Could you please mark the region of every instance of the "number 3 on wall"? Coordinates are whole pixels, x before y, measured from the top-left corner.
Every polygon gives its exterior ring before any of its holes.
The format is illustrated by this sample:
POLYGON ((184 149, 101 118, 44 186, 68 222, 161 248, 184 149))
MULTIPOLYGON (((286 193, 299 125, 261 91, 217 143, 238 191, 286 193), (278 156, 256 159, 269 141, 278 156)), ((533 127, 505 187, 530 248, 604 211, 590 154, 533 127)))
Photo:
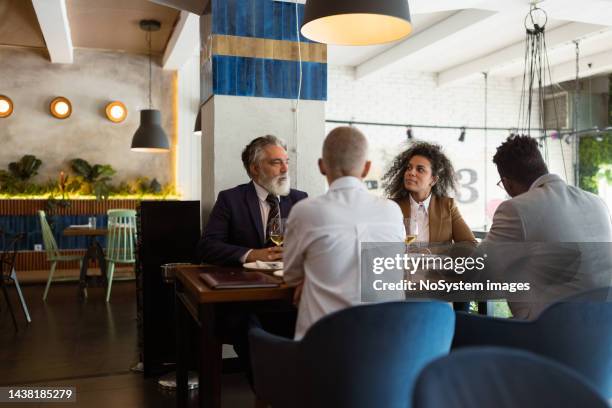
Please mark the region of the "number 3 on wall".
POLYGON ((476 171, 472 169, 468 169, 464 168, 457 171, 457 175, 458 181, 460 187, 457 198, 457 201, 463 204, 473 203, 479 198, 478 190, 472 186, 477 182, 478 178, 476 171))

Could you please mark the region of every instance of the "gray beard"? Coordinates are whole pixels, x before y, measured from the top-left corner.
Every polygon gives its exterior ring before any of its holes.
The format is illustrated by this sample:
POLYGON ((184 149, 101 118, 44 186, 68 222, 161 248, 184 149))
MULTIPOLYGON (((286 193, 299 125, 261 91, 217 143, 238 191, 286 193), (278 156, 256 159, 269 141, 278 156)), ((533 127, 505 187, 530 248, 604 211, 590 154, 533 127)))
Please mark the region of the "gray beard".
POLYGON ((278 176, 268 179, 264 179, 260 180, 260 185, 266 189, 269 193, 280 196, 287 196, 290 191, 290 178, 288 174, 282 176, 278 176))

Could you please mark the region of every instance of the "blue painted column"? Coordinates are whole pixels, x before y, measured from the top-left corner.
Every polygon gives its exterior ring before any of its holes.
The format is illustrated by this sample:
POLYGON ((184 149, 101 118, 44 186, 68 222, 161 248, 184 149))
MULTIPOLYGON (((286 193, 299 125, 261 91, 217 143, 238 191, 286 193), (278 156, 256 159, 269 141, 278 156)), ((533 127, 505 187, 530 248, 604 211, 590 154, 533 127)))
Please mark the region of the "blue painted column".
POLYGON ((208 11, 200 20, 202 50, 201 57, 202 143, 202 201, 205 220, 219 191, 249 181, 240 161, 241 150, 253 138, 267 134, 278 136, 287 142, 290 155, 290 174, 293 186, 313 194, 323 193, 325 186, 324 179, 318 173, 316 162, 319 156, 325 128, 325 102, 327 94, 327 49, 325 45, 311 42, 298 34, 305 5, 282 1, 264 0, 211 0, 208 11))

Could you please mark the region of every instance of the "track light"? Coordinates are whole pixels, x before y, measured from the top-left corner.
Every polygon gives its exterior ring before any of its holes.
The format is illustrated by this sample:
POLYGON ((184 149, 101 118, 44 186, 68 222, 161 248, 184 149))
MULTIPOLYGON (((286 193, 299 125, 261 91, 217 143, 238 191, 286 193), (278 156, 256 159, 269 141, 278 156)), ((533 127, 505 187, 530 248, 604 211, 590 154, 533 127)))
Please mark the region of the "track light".
MULTIPOLYGON (((544 148, 545 144, 546 137, 544 136, 537 138, 538 142, 538 146, 541 148, 544 148)), ((551 137, 552 139, 552 136, 551 137)))
POLYGON ((413 138, 412 128, 410 125, 408 128, 407 126, 406 133, 408 140, 412 140, 413 138))
POLYGON ((465 141, 466 131, 465 127, 463 127, 462 126, 460 135, 458 139, 459 142, 463 142, 465 141))

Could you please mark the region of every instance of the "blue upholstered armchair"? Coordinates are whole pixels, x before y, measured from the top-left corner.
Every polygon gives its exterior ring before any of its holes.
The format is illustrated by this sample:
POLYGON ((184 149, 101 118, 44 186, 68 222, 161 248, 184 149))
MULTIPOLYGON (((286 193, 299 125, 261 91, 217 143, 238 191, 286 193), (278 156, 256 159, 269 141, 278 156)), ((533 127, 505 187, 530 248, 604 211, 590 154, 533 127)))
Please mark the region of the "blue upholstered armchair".
POLYGON ((419 372, 429 362, 449 351, 454 328, 454 312, 448 304, 437 302, 390 302, 348 308, 325 317, 312 326, 300 342, 274 336, 257 327, 250 330, 251 355, 255 389, 258 398, 269 403, 274 407, 349 407, 353 408, 368 407, 405 408, 410 406, 412 387, 419 372))
POLYGON ((607 408, 607 402, 584 377, 572 370, 552 360, 531 353, 516 349, 489 347, 480 347, 461 350, 435 360, 423 369, 416 382, 413 397, 413 408, 468 408, 511 407, 531 408, 552 407, 574 407, 607 408))
POLYGON ((470 346, 499 346, 523 349, 549 358, 568 366, 585 376, 606 398, 612 398, 612 299, 609 288, 602 288, 569 298, 562 302, 556 303, 544 310, 536 320, 528 321, 494 318, 457 312, 456 317, 456 329, 452 349, 470 346))

